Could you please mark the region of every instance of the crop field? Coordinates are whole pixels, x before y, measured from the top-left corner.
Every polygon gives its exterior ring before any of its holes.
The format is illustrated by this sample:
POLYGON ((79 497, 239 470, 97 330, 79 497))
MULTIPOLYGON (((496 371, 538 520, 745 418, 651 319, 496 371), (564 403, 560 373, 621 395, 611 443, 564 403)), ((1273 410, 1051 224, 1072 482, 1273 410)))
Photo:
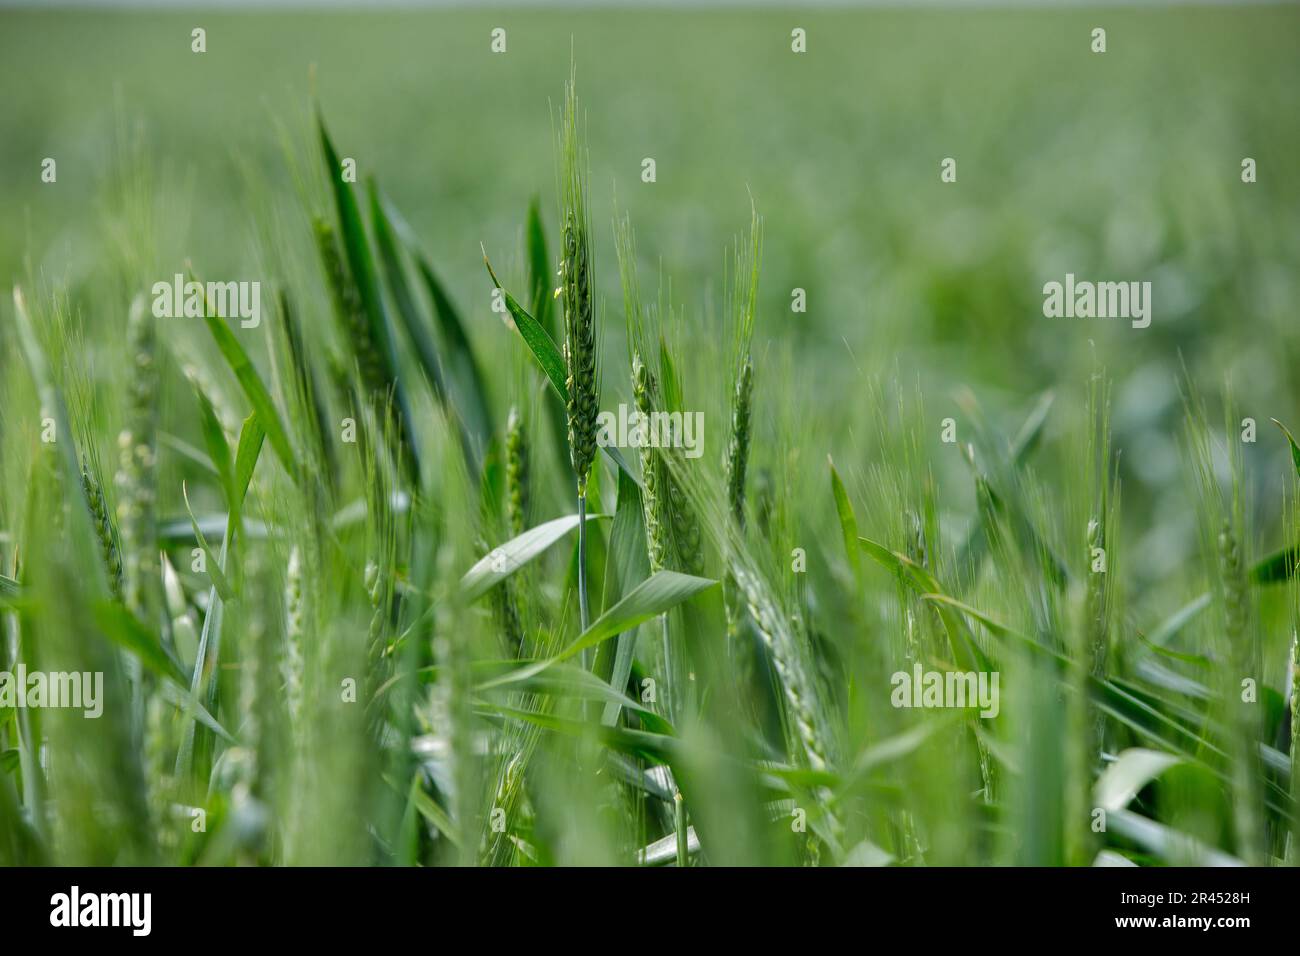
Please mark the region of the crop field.
POLYGON ((533 8, 235 11, 0 8, 0 793, 0 865, 801 866, 1282 866, 1300 861, 1297 549, 1300 545, 1300 322, 1300 6, 1017 9, 533 8))

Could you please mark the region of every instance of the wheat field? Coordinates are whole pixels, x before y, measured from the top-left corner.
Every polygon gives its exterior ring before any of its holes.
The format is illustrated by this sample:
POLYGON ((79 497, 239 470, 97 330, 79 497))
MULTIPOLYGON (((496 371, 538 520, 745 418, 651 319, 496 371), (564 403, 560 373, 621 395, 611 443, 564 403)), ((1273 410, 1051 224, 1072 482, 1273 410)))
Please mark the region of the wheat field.
POLYGON ((0 10, 0 87, 25 91, 0 108, 0 279, 0 863, 7 865, 802 866, 1273 866, 1297 861, 1297 489, 1300 484, 1297 180, 1300 11, 1284 7, 1080 10, 585 9, 245 12, 0 10))

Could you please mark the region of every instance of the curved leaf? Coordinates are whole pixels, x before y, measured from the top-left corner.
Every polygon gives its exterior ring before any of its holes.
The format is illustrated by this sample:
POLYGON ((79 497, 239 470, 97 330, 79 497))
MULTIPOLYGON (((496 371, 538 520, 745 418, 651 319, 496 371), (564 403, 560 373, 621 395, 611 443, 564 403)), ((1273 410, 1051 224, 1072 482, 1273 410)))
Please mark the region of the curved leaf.
MULTIPOLYGON (((462 597, 467 601, 473 601, 542 553, 579 525, 579 515, 571 514, 538 525, 494 549, 475 564, 461 579, 462 597)), ((589 513, 587 520, 600 519, 608 516, 589 513)))
POLYGON ((1117 759, 1105 769, 1094 784, 1094 803, 1109 812, 1124 807, 1147 785, 1169 768, 1184 761, 1180 756, 1143 748, 1130 748, 1120 753, 1117 759))

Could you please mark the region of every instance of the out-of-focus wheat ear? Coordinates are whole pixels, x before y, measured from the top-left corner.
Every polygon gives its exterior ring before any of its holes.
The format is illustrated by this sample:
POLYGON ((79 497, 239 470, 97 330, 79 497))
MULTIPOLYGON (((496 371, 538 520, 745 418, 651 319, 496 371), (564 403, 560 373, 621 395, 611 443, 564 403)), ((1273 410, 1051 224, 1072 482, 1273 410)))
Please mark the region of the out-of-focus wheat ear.
MULTIPOLYGON (((1300 635, 1293 633, 1290 655, 1290 697, 1289 702, 1291 722, 1290 731, 1290 745, 1291 771, 1290 790, 1293 801, 1300 797, 1300 635)), ((1289 859, 1293 864, 1300 860, 1300 820, 1293 824, 1290 839, 1289 859)))
POLYGON ((683 483, 685 476, 679 471, 674 473, 673 468, 684 469, 685 463, 678 449, 667 449, 660 453, 671 456, 671 463, 664 471, 664 488, 667 493, 665 497, 671 524, 672 550, 678 571, 696 576, 703 576, 705 568, 705 557, 702 530, 698 515, 690 500, 683 483))
POLYGON ((506 469, 507 511, 512 538, 522 534, 527 527, 530 499, 530 452, 524 420, 517 407, 512 406, 508 415, 506 445, 507 456, 506 469))
POLYGON ((146 704, 145 753, 146 786, 159 848, 165 856, 174 850, 176 845, 176 829, 170 819, 172 815, 171 808, 175 791, 174 780, 171 773, 171 763, 174 747, 172 737, 174 710, 160 695, 154 695, 146 704))
MULTIPOLYGON (((266 796, 275 768, 277 718, 280 712, 275 703, 278 694, 277 655, 271 639, 271 630, 264 610, 270 602, 262 552, 253 552, 248 565, 249 592, 245 607, 240 609, 245 616, 246 624, 242 637, 239 692, 243 726, 242 742, 248 749, 248 795, 260 800, 266 796)), ((260 825, 251 828, 243 835, 245 851, 256 849, 260 842, 260 825)))
POLYGON ((1255 752, 1256 742, 1255 723, 1250 705, 1243 703, 1239 687, 1233 686, 1245 676, 1255 676, 1248 618, 1248 585, 1237 536, 1232 520, 1224 520, 1217 539, 1225 631, 1233 680, 1228 682, 1229 702, 1232 712, 1231 720, 1237 738, 1232 769, 1234 820, 1239 855, 1249 863, 1261 864, 1261 823, 1256 802, 1256 773, 1259 767, 1255 752))
MULTIPOLYGON (((742 535, 745 528, 745 480, 749 454, 751 406, 753 381, 753 364, 746 356, 736 381, 732 396, 731 429, 724 464, 724 477, 726 482, 728 505, 736 535, 742 535)), ((734 653, 734 643, 740 636, 744 604, 729 573, 724 580, 724 607, 726 612, 728 635, 734 653)))
POLYGON ((294 544, 288 559, 285 582, 285 638, 282 676, 284 681, 286 702, 290 725, 290 739, 297 750, 304 747, 303 703, 305 662, 303 645, 305 630, 305 600, 302 551, 294 544))
POLYGON ((733 377, 731 401, 731 425, 724 467, 729 507, 738 528, 744 529, 745 483, 749 453, 754 370, 751 349, 757 306, 757 295, 762 243, 761 221, 755 210, 751 209, 751 224, 748 246, 737 245, 734 270, 734 288, 731 293, 732 322, 734 342, 733 377))
POLYGON ((1085 616, 1092 675, 1101 677, 1106 671, 1109 648, 1109 633, 1106 602, 1106 574, 1101 564, 1094 570, 1093 565, 1105 559, 1107 543, 1103 522, 1095 517, 1088 522, 1086 537, 1088 559, 1090 564, 1086 591, 1085 616))
POLYGON ((157 600, 161 582, 156 531, 156 500, 158 361, 155 319, 141 297, 132 302, 127 324, 127 343, 130 380, 128 384, 124 426, 118 440, 120 458, 116 481, 118 492, 118 523, 120 531, 124 602, 132 612, 151 625, 156 624, 161 610, 157 600))
POLYGON ((504 579, 493 592, 495 609, 500 627, 503 647, 509 657, 522 657, 524 635, 518 600, 517 583, 514 577, 504 579))
POLYGON ((110 589, 114 597, 119 600, 123 599, 122 581, 123 573, 121 557, 117 541, 117 534, 103 489, 88 459, 83 457, 81 468, 82 487, 90 512, 94 531, 108 578, 110 589))
POLYGON ((729 508, 737 527, 743 530, 745 526, 745 486, 750 447, 750 437, 753 382, 753 364, 747 355, 737 377, 732 397, 731 426, 725 462, 725 475, 729 508))
POLYGON ((318 217, 313 220, 314 234, 336 321, 343 338, 350 345, 355 357, 363 387, 370 396, 383 394, 387 387, 383 360, 374 342, 359 291, 348 272, 332 225, 318 217))
MULTIPOLYGON (((643 486, 643 505, 648 555, 651 573, 664 568, 668 557, 668 543, 661 497, 662 479, 662 467, 659 461, 659 450, 650 446, 648 442, 641 442, 639 452, 643 486)), ((654 376, 643 361, 639 352, 635 352, 632 359, 632 371, 634 403, 642 422, 646 422, 656 406, 656 385, 654 376)))

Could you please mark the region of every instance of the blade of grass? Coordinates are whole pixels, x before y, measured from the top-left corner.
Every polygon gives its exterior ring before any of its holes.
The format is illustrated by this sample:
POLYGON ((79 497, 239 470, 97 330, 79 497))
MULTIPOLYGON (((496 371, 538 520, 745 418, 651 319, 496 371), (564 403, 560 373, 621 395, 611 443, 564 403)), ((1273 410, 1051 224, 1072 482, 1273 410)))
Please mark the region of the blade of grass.
MULTIPOLYGON (((567 515, 536 526, 495 548, 468 570, 462 578, 460 584, 463 600, 471 603, 552 546, 577 527, 580 519, 578 515, 567 515)), ((588 513, 586 520, 596 520, 608 516, 588 513)))

